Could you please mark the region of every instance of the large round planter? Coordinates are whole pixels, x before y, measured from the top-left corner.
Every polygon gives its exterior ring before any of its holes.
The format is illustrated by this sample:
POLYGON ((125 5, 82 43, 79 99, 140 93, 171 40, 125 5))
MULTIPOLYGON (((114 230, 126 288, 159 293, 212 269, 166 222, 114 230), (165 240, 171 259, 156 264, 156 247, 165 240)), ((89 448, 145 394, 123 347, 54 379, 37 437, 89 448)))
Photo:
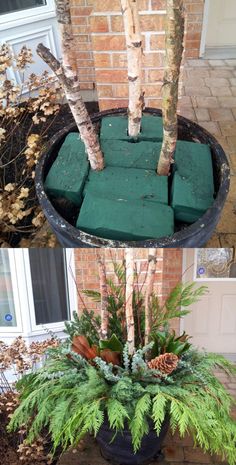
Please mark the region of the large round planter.
POLYGON ((129 430, 125 428, 122 432, 118 432, 115 436, 115 431, 110 428, 107 420, 105 420, 98 433, 96 438, 100 446, 101 452, 104 458, 118 465, 141 465, 150 463, 150 461, 157 458, 160 454, 163 441, 169 426, 169 422, 167 418, 163 423, 159 436, 158 437, 153 425, 150 421, 150 425, 149 433, 143 437, 140 449, 135 454, 133 450, 131 434, 129 430))
MULTIPOLYGON (((142 241, 126 241, 112 240, 91 235, 77 229, 62 217, 53 206, 44 189, 44 180, 52 164, 56 158, 58 151, 66 136, 70 132, 78 130, 74 123, 66 127, 55 135, 49 142, 47 149, 36 166, 36 190, 39 201, 47 219, 62 246, 69 247, 113 247, 117 248, 130 247, 158 247, 162 248, 179 247, 199 247, 204 246, 211 237, 214 230, 218 222, 229 190, 230 180, 230 171, 228 162, 225 154, 222 148, 215 138, 207 131, 195 123, 183 117, 178 116, 178 139, 203 143, 209 145, 211 149, 214 175, 215 191, 215 199, 212 205, 200 219, 191 225, 186 227, 176 232, 171 236, 161 238, 142 241)), ((92 120, 94 123, 99 122, 104 116, 128 113, 126 108, 104 111, 93 115, 92 120)), ((144 112, 161 117, 161 110, 148 108, 144 112)))

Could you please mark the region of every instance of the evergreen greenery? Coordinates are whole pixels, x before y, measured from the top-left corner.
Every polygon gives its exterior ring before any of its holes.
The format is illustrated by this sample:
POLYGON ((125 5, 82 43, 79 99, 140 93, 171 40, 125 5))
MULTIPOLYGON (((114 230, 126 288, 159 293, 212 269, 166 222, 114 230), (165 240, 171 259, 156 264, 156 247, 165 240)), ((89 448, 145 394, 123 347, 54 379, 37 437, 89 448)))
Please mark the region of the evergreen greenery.
MULTIPOLYGON (((206 288, 194 289, 193 285, 177 286, 172 292, 162 308, 158 303, 155 309, 153 330, 150 343, 144 347, 140 342, 132 358, 129 354, 127 344, 123 336, 122 321, 117 334, 113 334, 111 330, 118 326, 119 316, 122 312, 123 298, 122 283, 118 283, 118 289, 114 284, 113 296, 110 300, 111 320, 108 341, 99 341, 97 326, 99 322, 93 313, 86 310, 80 318, 75 317, 72 323, 67 324, 68 340, 58 347, 49 350, 44 366, 36 371, 23 377, 17 384, 20 395, 20 405, 12 416, 9 426, 10 431, 16 430, 25 424, 28 431, 28 441, 32 442, 46 426, 51 434, 54 452, 60 445, 64 451, 71 446, 75 446, 88 431, 96 436, 106 417, 115 434, 128 426, 132 436, 134 453, 140 448, 142 438, 153 423, 158 436, 165 418, 169 419, 171 432, 178 430, 181 436, 187 433, 192 435, 196 444, 206 451, 218 454, 231 465, 236 464, 236 424, 230 415, 231 406, 236 403, 213 373, 217 367, 229 374, 236 375, 236 367, 222 356, 200 352, 193 348, 187 335, 177 336, 168 329, 168 320, 186 312, 188 307, 206 292, 206 288), (171 373, 150 369, 148 365, 148 357, 161 356, 168 352, 178 356, 178 365, 171 373), (90 346, 96 345, 96 355, 92 360, 72 351, 71 339, 82 336, 88 337, 90 346), (104 354, 110 353, 119 354, 120 364, 109 363, 104 354)), ((144 329, 141 325, 141 340, 144 336, 144 329)), ((85 339, 80 339, 81 345, 85 339)), ((119 274, 122 281, 121 269, 119 274)))

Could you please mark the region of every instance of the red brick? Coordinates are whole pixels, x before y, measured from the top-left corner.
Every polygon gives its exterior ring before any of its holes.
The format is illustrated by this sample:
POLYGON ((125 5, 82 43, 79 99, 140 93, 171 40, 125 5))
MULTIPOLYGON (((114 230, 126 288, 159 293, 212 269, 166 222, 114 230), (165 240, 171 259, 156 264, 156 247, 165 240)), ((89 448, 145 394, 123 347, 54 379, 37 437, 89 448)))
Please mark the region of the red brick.
POLYGON ((124 36, 112 35, 103 35, 105 36, 99 35, 98 36, 94 35, 93 34, 92 39, 93 44, 93 48, 96 52, 96 50, 106 51, 115 50, 121 51, 125 49, 126 48, 125 43, 125 38, 124 36))
POLYGON ((105 99, 101 99, 99 102, 99 107, 101 111, 108 109, 124 107, 127 107, 128 105, 128 100, 124 99, 118 100, 117 99, 113 100, 105 99))
POLYGON ((96 72, 96 76, 98 84, 99 83, 108 83, 112 82, 115 83, 120 83, 127 82, 127 71, 119 70, 104 70, 98 69, 96 72))
POLYGON ((140 15, 140 26, 142 31, 161 31, 165 30, 165 21, 166 17, 163 15, 155 15, 149 14, 151 15, 140 15))
POLYGON ((121 11, 121 9, 120 0, 90 0, 90 4, 92 5, 93 9, 93 11, 98 12, 113 11, 111 12, 117 11, 121 11))
POLYGON ((91 32, 109 32, 108 19, 108 17, 106 16, 94 16, 90 18, 90 28, 91 32))
POLYGON ((111 97, 113 96, 112 87, 111 85, 97 85, 97 89, 98 95, 99 98, 104 97, 111 97))
POLYGON ((111 67, 111 55, 107 53, 94 53, 94 63, 96 68, 107 68, 111 67))

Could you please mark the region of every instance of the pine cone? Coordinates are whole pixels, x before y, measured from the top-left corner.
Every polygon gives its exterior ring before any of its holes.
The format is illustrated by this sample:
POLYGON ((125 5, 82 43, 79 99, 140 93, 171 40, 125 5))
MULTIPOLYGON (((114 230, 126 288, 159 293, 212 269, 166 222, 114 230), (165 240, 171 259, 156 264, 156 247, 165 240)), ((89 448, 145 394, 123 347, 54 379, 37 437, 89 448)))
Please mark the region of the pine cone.
POLYGON ((158 370, 164 374, 170 374, 177 368, 178 362, 178 356, 172 353, 165 353, 153 359, 149 362, 148 363, 148 367, 151 369, 158 370))

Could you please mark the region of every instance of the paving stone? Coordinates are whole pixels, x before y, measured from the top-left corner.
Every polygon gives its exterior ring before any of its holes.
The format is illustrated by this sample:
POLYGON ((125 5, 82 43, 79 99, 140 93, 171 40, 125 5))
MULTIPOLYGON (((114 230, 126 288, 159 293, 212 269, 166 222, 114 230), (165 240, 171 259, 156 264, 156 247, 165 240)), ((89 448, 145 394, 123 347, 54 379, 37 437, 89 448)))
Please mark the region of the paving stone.
POLYGON ((233 174, 235 174, 236 176, 236 151, 235 153, 233 152, 229 154, 230 167, 231 167, 233 174))
POLYGON ((188 66, 193 67, 198 67, 196 68, 203 67, 208 67, 209 63, 208 60, 198 59, 189 59, 188 61, 187 59, 188 66))
MULTIPOLYGON (((203 108, 203 107, 208 108, 216 108, 218 107, 218 103, 217 98, 212 96, 213 97, 197 97, 196 100, 197 106, 203 108)), ((225 98, 227 98, 226 96, 225 98)), ((223 100, 223 97, 222 98, 223 100)))
POLYGON ((191 98, 188 96, 183 95, 179 100, 179 107, 188 107, 192 105, 191 98))
POLYGON ((185 86, 185 92, 186 96, 193 96, 191 95, 200 96, 211 96, 211 92, 209 88, 205 86, 193 87, 189 87, 185 86))
POLYGON ((231 66, 236 67, 236 59, 228 59, 226 60, 225 61, 228 66, 231 66))
POLYGON ((203 127, 212 134, 215 135, 221 135, 221 133, 220 128, 217 122, 211 122, 213 121, 208 122, 204 121, 199 121, 199 125, 203 127))
POLYGON ((190 108, 189 109, 184 107, 179 109, 179 114, 193 121, 196 121, 196 116, 194 110, 190 108))
POLYGON ((236 204, 236 176, 231 176, 230 184, 230 188, 228 196, 228 201, 233 202, 235 202, 236 204))
POLYGON ((214 70, 210 70, 209 73, 210 77, 219 78, 230 78, 234 76, 233 72, 231 70, 219 68, 220 69, 214 70))
POLYGON ((214 60, 209 60, 209 62, 210 66, 215 67, 221 66, 225 66, 225 64, 224 60, 212 59, 214 60))
POLYGON ((236 246, 236 234, 220 234, 220 247, 228 248, 231 247, 236 246))
POLYGON ((231 87, 231 91, 234 97, 235 95, 236 97, 236 87, 231 87))
POLYGON ((207 109, 201 108, 195 108, 195 113, 198 120, 199 121, 210 121, 210 117, 209 112, 207 109))
POLYGON ((210 117, 212 121, 229 121, 234 120, 234 117, 232 113, 231 109, 215 108, 213 109, 209 109, 210 117))
POLYGON ((233 108, 232 111, 233 114, 235 119, 236 119, 236 108, 233 108))
POLYGON ((229 145, 229 148, 233 151, 235 151, 236 149, 236 136, 229 136, 228 138, 227 136, 227 141, 229 145))
POLYGON ((231 78, 229 79, 231 86, 236 86, 236 78, 231 78))
POLYGON ((229 81, 225 78, 216 78, 210 77, 212 78, 205 78, 205 84, 209 87, 225 87, 229 85, 229 81))
POLYGON ((236 121, 221 121, 219 122, 220 126, 221 130, 222 130, 222 134, 225 136, 236 136, 236 121))
POLYGON ((233 93, 230 87, 211 87, 210 90, 212 95, 218 97, 222 96, 223 97, 232 96, 233 93))
POLYGON ((236 231, 236 213, 234 204, 231 202, 226 202, 226 203, 222 212, 220 221, 217 226, 216 230, 220 233, 231 233, 235 231, 236 231))
POLYGON ((219 235, 215 234, 213 234, 213 235, 209 241, 207 243, 205 247, 208 248, 219 248, 221 246, 220 243, 219 235))
POLYGON ((224 108, 236 108, 236 97, 219 97, 218 99, 221 107, 224 108))
MULTIPOLYGON (((188 76, 188 78, 205 77, 210 77, 210 72, 207 68, 203 68, 201 69, 193 69, 187 70, 188 76)), ((232 76, 232 75, 233 74, 229 75, 232 76)))

